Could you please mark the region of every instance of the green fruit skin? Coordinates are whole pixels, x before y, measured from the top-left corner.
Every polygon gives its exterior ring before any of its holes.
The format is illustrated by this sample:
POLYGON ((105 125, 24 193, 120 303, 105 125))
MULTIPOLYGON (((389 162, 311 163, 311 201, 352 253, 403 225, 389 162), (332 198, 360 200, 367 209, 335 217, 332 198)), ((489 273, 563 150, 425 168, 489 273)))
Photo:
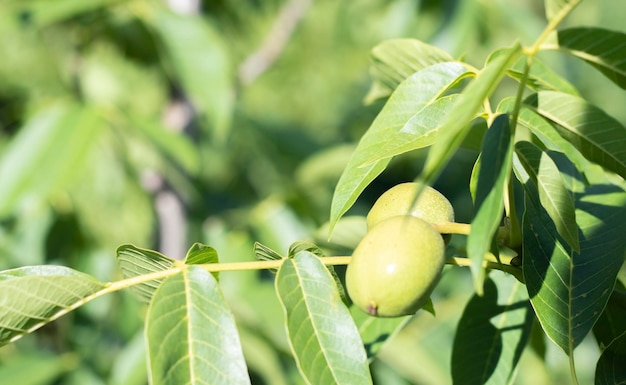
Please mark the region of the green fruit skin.
POLYGON ((372 207, 367 216, 367 220, 368 228, 371 228, 382 221, 393 216, 411 215, 422 219, 433 224, 439 224, 449 222, 454 222, 455 217, 453 207, 446 197, 435 189, 429 186, 424 186, 422 192, 415 203, 414 202, 417 193, 421 185, 414 182, 407 182, 395 186, 388 190, 379 197, 372 207))
POLYGON ((379 223, 369 231, 357 246, 346 271, 346 286, 350 297, 355 305, 370 315, 381 317, 395 317, 415 314, 428 300, 431 293, 438 281, 445 261, 445 245, 441 235, 427 221, 411 216, 395 216, 379 223))

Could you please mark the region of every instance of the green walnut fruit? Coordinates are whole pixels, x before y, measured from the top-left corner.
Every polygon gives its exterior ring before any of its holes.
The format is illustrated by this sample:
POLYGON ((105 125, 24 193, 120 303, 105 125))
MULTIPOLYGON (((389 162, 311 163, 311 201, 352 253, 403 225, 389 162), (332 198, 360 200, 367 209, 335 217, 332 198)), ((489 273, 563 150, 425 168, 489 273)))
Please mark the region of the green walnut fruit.
POLYGON ((356 306, 373 316, 386 317, 395 317, 413 314, 427 302, 441 274, 445 259, 444 255, 445 245, 441 235, 427 221, 411 216, 396 216, 382 221, 372 228, 357 245, 346 271, 346 286, 350 297, 356 306))
POLYGON ((367 222, 368 228, 371 228, 381 221, 394 216, 403 215, 409 215, 417 217, 433 224, 439 224, 449 222, 454 222, 454 211, 452 205, 445 196, 435 189, 429 186, 424 186, 422 192, 416 201, 415 198, 421 184, 410 182, 396 185, 388 190, 379 197, 372 207, 367 216, 367 222))

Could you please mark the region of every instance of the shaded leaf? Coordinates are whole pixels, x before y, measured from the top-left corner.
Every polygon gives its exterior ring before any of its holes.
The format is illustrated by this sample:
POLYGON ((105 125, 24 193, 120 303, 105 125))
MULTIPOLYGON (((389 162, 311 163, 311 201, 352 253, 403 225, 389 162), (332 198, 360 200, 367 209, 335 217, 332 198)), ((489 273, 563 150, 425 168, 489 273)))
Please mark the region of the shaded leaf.
POLYGON ((211 274, 197 266, 190 266, 179 274, 167 278, 156 291, 149 307, 146 322, 146 336, 149 359, 149 375, 151 384, 200 384, 223 385, 250 384, 247 370, 234 318, 224 299, 216 281, 211 274))
POLYGON ((511 169, 513 148, 513 140, 508 115, 498 115, 485 135, 482 148, 477 180, 474 216, 471 223, 471 231, 467 239, 467 255, 472 261, 471 268, 476 292, 481 295, 484 277, 484 269, 483 265, 484 257, 491 248, 494 236, 502 220, 504 205, 504 197, 505 187, 508 183, 511 169))
POLYGON ((391 96, 368 130, 363 136, 338 182, 333 196, 329 227, 331 231, 339 218, 352 206, 360 194, 370 182, 384 170, 391 159, 382 160, 365 166, 361 165, 370 158, 371 153, 377 149, 379 143, 389 136, 402 130, 409 121, 427 105, 439 98, 461 77, 467 74, 466 68, 460 63, 452 62, 437 64, 426 68, 414 74, 402 83, 391 96))
POLYGON ((483 296, 474 295, 468 303, 458 324, 452 354, 452 376, 454 384, 470 385, 495 384, 509 384, 513 380, 517 364, 528 341, 534 320, 534 315, 524 285, 501 272, 494 271, 485 282, 483 296))
POLYGON ((262 261, 265 260, 265 261, 278 260, 283 259, 283 257, 275 251, 259 242, 254 242, 254 251, 256 258, 262 261))
POLYGON ((371 361, 386 342, 408 323, 412 316, 395 317, 391 318, 372 317, 354 305, 350 310, 355 323, 357 326, 367 354, 368 359, 371 361))
POLYGON ((86 303, 93 295, 107 287, 107 284, 100 281, 89 275, 61 266, 46 265, 23 267, 0 272, 0 308, 2 312, 0 319, 0 346, 7 344, 35 330, 86 303))
POLYGON ((557 33, 558 49, 565 51, 587 62, 596 68, 606 76, 610 80, 623 89, 626 89, 626 33, 594 27, 577 27, 560 30, 557 33))
POLYGON ((524 277, 533 306, 543 329, 549 337, 568 354, 572 354, 574 349, 590 331, 604 309, 615 284, 618 271, 624 262, 625 245, 622 239, 626 224, 623 220, 626 210, 626 192, 612 185, 597 185, 587 186, 585 191, 575 195, 576 219, 579 229, 580 253, 575 252, 559 235, 553 222, 538 200, 537 191, 532 192, 532 187, 525 183, 526 193, 525 203, 526 209, 523 219, 523 246, 525 251, 523 261, 524 277))
POLYGON ((626 384, 626 368, 623 363, 626 362, 626 323, 623 322, 626 317, 626 293, 622 284, 618 281, 605 309, 593 328, 594 336, 603 352, 597 363, 595 377, 595 384, 600 385, 626 384))
POLYGON ((358 331, 350 314, 341 299, 334 280, 326 268, 314 254, 306 251, 301 251, 291 258, 285 260, 276 277, 276 290, 285 312, 289 341, 299 369, 310 384, 365 384, 372 383, 368 367, 366 354, 358 331))
POLYGON ((626 128, 618 121, 599 108, 588 103, 582 98, 562 93, 550 91, 542 91, 527 98, 524 103, 538 113, 556 124, 557 132, 571 143, 588 159, 626 178, 626 128))
POLYGON ((614 340, 602 353, 597 363, 595 375, 595 385, 621 385, 626 384, 626 367, 623 362, 626 362, 626 332, 625 332, 614 340))
POLYGON ((578 233, 578 229, 576 224, 575 209, 572 192, 567 189, 560 174, 561 174, 557 166, 547 153, 542 151, 531 143, 523 141, 516 143, 516 152, 520 161, 536 186, 538 194, 539 201, 550 217, 555 225, 557 232, 570 247, 575 251, 580 252, 578 233))
POLYGON ((102 123, 91 109, 75 105, 58 103, 40 111, 28 120, 11 142, 4 148, 0 163, 0 218, 9 215, 28 199, 34 198, 44 200, 54 193, 66 187, 81 171, 90 147, 101 133, 102 123))
MULTIPOLYGON (((549 90, 558 91, 574 95, 578 95, 579 94, 576 88, 568 81, 545 64, 542 61, 535 57, 530 68, 526 84, 527 86, 535 91, 549 90)), ((522 57, 508 70, 508 76, 519 81, 522 80, 526 58, 522 57)))
POLYGON ((371 61, 370 72, 374 81, 372 86, 365 99, 365 103, 371 103, 378 99, 388 97, 399 84, 416 72, 431 65, 444 62, 450 62, 454 60, 448 53, 436 47, 415 39, 389 39, 382 42, 373 48, 371 52, 371 61))
POLYGON ((219 261, 217 251, 213 247, 196 242, 190 248, 187 252, 184 262, 187 264, 201 264, 218 263, 219 261))
POLYGON ((491 94, 505 74, 508 69, 517 59, 521 53, 521 46, 517 44, 488 63, 475 79, 471 81, 461 94, 461 96, 453 108, 453 112, 449 114, 439 130, 441 134, 437 142, 433 144, 430 150, 420 178, 425 184, 432 184, 443 168, 459 147, 467 135, 470 123, 479 112, 484 102, 491 94))
MULTIPOLYGON (((124 278, 130 278, 143 275, 154 272, 168 270, 174 266, 175 260, 167 257, 162 254, 152 250, 141 248, 129 244, 125 244, 118 247, 116 254, 119 267, 124 278)), ((131 291, 141 300, 145 302, 149 302, 154 292, 159 286, 164 279, 155 279, 155 280, 142 283, 137 285, 131 286, 131 291)))

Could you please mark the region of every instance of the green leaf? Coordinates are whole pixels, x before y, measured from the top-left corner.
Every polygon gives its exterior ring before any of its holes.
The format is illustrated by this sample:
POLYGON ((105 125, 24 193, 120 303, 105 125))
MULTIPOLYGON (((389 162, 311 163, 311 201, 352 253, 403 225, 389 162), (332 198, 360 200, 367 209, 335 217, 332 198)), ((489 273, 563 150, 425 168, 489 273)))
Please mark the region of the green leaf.
POLYGON ((90 145, 94 143, 102 128, 102 123, 94 112, 88 108, 70 104, 58 103, 40 111, 28 120, 15 137, 3 150, 0 163, 0 218, 12 213, 27 200, 33 198, 44 200, 59 190, 66 188, 83 169, 90 145))
POLYGON ((208 128, 217 142, 221 142, 225 140, 228 134, 234 102, 234 77, 227 51, 224 41, 207 19, 197 15, 180 15, 166 9, 159 4, 152 8, 153 12, 147 20, 155 29, 163 42, 167 54, 175 70, 175 74, 189 97, 200 114, 207 119, 208 128))
POLYGON ((572 144, 588 159, 626 178, 626 128, 618 121, 599 108, 588 103, 584 99, 571 95, 550 91, 542 91, 527 98, 524 103, 528 106, 547 119, 555 123, 559 133, 572 144))
POLYGON ((289 341, 299 369, 310 384, 371 384, 372 380, 368 369, 367 358, 359 333, 350 314, 341 299, 334 280, 327 269, 315 255, 306 251, 301 251, 291 258, 285 260, 276 277, 276 290, 285 311, 289 341))
MULTIPOLYGON (((535 57, 530 68, 526 84, 529 88, 535 91, 549 90, 558 91, 574 95, 578 95, 579 94, 576 88, 564 78, 553 70, 547 65, 535 57)), ((524 67, 526 62, 526 57, 522 57, 508 70, 508 76, 519 81, 523 78, 524 67)))
POLYGON ((513 150, 513 140, 508 115, 498 115, 485 135, 482 148, 476 189, 475 214, 471 224, 471 231, 467 239, 467 253, 472 262, 471 268, 476 292, 481 295, 484 277, 484 270, 483 263, 485 255, 490 249, 493 242, 493 238, 502 220, 504 205, 503 199, 506 186, 509 180, 513 150))
POLYGON ((550 217, 555 225, 557 232, 570 247, 576 252, 580 252, 578 233, 575 214, 575 206, 572 192, 567 189, 561 176, 561 173, 556 164, 548 154, 529 142, 521 141, 516 144, 516 153, 521 163, 532 180, 536 187, 538 193, 539 201, 550 217))
POLYGON ((387 97, 394 91, 399 84, 416 72, 422 69, 438 63, 455 61, 447 52, 438 48, 415 39, 404 39, 392 39, 386 40, 374 47, 371 52, 371 61, 370 72, 374 82, 368 94, 365 99, 365 103, 369 104, 379 99, 387 97))
POLYGON ((531 193, 532 187, 526 184, 525 204, 526 210, 523 219, 523 246, 524 250, 523 267, 524 276, 531 301, 543 329, 550 339, 570 355, 591 329, 604 309, 615 284, 618 271, 624 262, 624 253, 626 245, 623 241, 623 235, 626 230, 626 224, 623 220, 626 210, 626 192, 613 185, 597 185, 587 186, 585 191, 575 194, 576 219, 579 229, 580 253, 575 252, 559 235, 549 215, 537 200, 537 192, 531 193))
POLYGON ((623 285, 618 281, 616 287, 609 300, 605 309, 593 328, 593 332, 602 352, 596 367, 596 384, 606 385, 613 384, 626 384, 626 368, 623 364, 626 360, 626 323, 623 322, 626 317, 626 292, 623 285))
POLYGON ((253 247, 255 256, 261 261, 280 260, 284 258, 275 251, 259 242, 255 242, 253 247))
MULTIPOLYGON (((545 148, 563 153, 574 163, 579 170, 584 170, 589 165, 589 161, 567 140, 562 137, 553 125, 540 115, 533 110, 522 106, 519 112, 517 124, 522 126, 528 128, 541 142, 545 148)), ((511 97, 503 100, 498 107, 498 112, 512 112, 515 100, 511 97)))
POLYGON ((58 379, 62 373, 75 369, 78 365, 79 360, 71 354, 60 354, 44 353, 40 351, 34 351, 31 353, 21 353, 20 355, 19 350, 7 355, 7 358, 3 358, 0 368, 0 377, 5 384, 34 385, 44 385, 58 383, 58 379))
POLYGON ((626 362, 626 332, 625 332, 611 343, 602 353, 597 363, 595 375, 595 385, 603 385, 626 384, 626 367, 623 362, 626 362))
POLYGON ((390 318, 372 317, 360 309, 355 306, 351 306, 350 311, 355 323, 357 326, 367 354, 368 359, 371 361, 386 342, 397 333, 408 323, 412 316, 407 316, 390 318))
POLYGON ((185 264, 201 264, 218 263, 219 261, 217 252, 214 248, 204 244, 196 242, 190 248, 187 252, 185 259, 185 264))
POLYGON ((626 89, 626 33, 620 32, 594 27, 575 27, 561 30, 557 32, 557 48, 581 59, 584 60, 596 68, 617 85, 623 89, 626 89))
POLYGON ((361 166, 365 166, 414 150, 426 147, 432 145, 437 139, 438 132, 445 119, 452 109, 460 95, 458 94, 453 94, 434 100, 427 104, 407 122, 403 128, 399 131, 390 133, 379 141, 376 145, 366 151, 370 154, 361 166))
POLYGON ((528 341, 534 320, 534 315, 524 285, 504 273, 494 271, 485 282, 483 297, 475 294, 468 303, 458 324, 452 352, 452 378, 454 384, 470 385, 495 384, 510 384, 514 378, 516 366, 528 341))
POLYGON ((368 130, 363 136, 338 182, 333 196, 329 227, 331 231, 339 218, 352 206, 362 191, 384 170, 390 159, 386 159, 366 166, 361 165, 371 157, 372 152, 376 151, 379 143, 389 136, 401 131, 413 117, 417 114, 427 105, 432 103, 444 94, 459 78, 467 75, 467 69, 460 63, 453 62, 437 64, 426 68, 414 74, 402 83, 391 96, 368 130))
POLYGON ((549 21, 556 20, 561 20, 566 15, 570 13, 582 0, 545 0, 545 9, 546 17, 549 21))
POLYGON ((149 308, 146 320, 146 335, 149 358, 150 383, 155 385, 164 384, 222 384, 227 385, 250 384, 248 373, 233 315, 227 305, 216 281, 211 274, 199 267, 192 265, 178 274, 166 279, 155 292, 149 308))
POLYGON ((442 133, 430 150, 420 179, 426 184, 431 185, 449 160, 462 143, 466 136, 471 122, 478 114, 484 102, 488 98, 504 76, 509 67, 517 60, 521 53, 521 47, 519 43, 489 62, 486 66, 478 75, 464 90, 453 108, 453 112, 449 114, 439 130, 442 133))
MULTIPOLYGON (((175 260, 167 257, 162 254, 152 250, 140 248, 129 244, 125 244, 118 247, 116 254, 120 269, 124 278, 131 278, 155 272, 167 270, 174 266, 175 260)), ((131 290, 141 301, 146 302, 150 301, 154 292, 164 280, 162 279, 156 279, 154 280, 131 286, 131 290)))
POLYGON ((0 320, 0 346, 7 344, 33 331, 75 309, 90 300, 93 295, 107 287, 107 284, 100 281, 89 275, 61 266, 46 265, 48 266, 29 266, 0 272, 0 306, 2 313, 0 320))

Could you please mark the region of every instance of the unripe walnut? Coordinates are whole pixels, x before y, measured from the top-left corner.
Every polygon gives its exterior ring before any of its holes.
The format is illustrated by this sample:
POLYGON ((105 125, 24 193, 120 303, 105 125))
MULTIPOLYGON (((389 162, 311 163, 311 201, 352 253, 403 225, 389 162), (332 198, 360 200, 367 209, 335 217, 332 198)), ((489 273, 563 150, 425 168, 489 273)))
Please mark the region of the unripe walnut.
POLYGON ((371 228, 381 221, 394 216, 403 215, 409 215, 417 217, 433 224, 440 224, 448 222, 454 222, 454 210, 451 204, 445 196, 435 189, 429 186, 424 186, 422 191, 417 200, 415 198, 421 184, 413 182, 407 182, 395 186, 388 190, 379 197, 372 207, 367 216, 367 220, 368 228, 371 228))
POLYGON ((346 286, 350 297, 356 306, 373 316, 386 317, 395 317, 413 314, 427 302, 431 293, 439 279, 445 260, 444 254, 445 245, 441 236, 427 221, 411 216, 395 216, 379 223, 368 232, 356 247, 346 272, 346 286))

